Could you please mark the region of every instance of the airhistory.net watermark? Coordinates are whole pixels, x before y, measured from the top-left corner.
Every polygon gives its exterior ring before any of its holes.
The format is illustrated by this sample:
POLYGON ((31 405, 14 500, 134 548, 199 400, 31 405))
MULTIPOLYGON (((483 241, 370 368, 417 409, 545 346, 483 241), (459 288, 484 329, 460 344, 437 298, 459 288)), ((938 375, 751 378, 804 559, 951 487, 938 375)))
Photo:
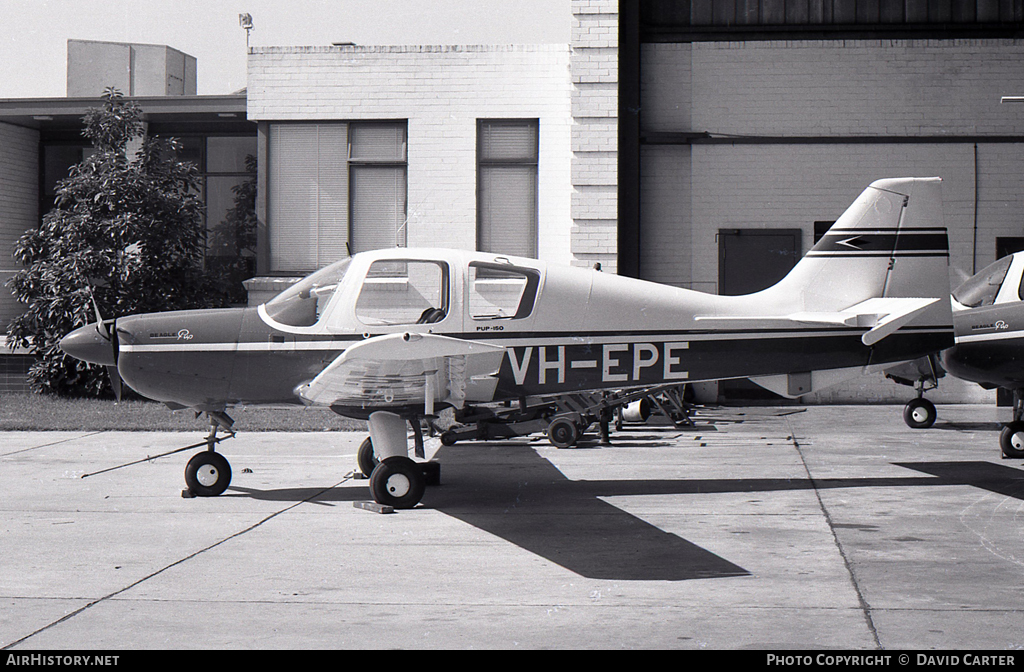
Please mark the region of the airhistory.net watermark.
POLYGON ((70 655, 48 654, 23 654, 9 653, 6 658, 5 666, 54 666, 77 667, 100 666, 117 666, 120 655, 70 655))

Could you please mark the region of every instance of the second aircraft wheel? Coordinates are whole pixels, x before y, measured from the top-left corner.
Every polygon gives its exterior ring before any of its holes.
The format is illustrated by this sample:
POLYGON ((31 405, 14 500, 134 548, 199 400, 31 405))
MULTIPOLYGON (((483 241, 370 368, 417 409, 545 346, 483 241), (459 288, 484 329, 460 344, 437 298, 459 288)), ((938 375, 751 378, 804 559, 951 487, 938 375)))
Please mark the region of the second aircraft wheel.
POLYGON ((226 490, 231 480, 231 469, 227 459, 220 454, 212 451, 205 451, 197 454, 190 459, 185 470, 185 479, 188 489, 195 495, 201 497, 213 497, 218 496, 226 490))
POLYGON ((1000 435, 999 441, 1001 450, 1003 455, 1009 458, 1024 458, 1024 422, 1020 421, 1014 421, 1005 426, 1000 435))
POLYGON ((383 460, 373 471, 370 478, 370 488, 372 496, 377 503, 391 506, 397 509, 407 509, 415 507, 423 496, 425 488, 425 480, 423 469, 409 457, 395 456, 383 460))
POLYGON ((937 412, 933 403, 924 398, 917 398, 907 403, 904 409, 903 415, 905 423, 912 428, 919 429, 923 429, 931 427, 937 419, 937 412))
POLYGON ((575 423, 567 418, 557 418, 549 424, 547 430, 548 438, 550 443, 557 448, 567 448, 576 444, 579 439, 581 433, 575 423))
POLYGON ((357 464, 363 475, 369 478, 379 462, 373 452, 372 438, 367 437, 360 446, 357 453, 357 464))

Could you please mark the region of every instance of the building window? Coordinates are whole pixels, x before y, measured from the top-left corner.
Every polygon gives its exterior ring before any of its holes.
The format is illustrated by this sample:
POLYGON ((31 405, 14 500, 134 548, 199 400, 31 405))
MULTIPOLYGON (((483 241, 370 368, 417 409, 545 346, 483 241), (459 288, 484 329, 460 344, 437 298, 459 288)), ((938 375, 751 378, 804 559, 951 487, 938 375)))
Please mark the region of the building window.
POLYGON ((254 276, 256 271, 257 221, 255 207, 256 203, 257 141, 255 136, 209 136, 201 139, 204 146, 202 169, 206 219, 206 268, 217 278, 222 290, 232 303, 245 303, 247 294, 242 282, 254 276))
POLYGON ((69 177, 70 168, 82 162, 95 151, 90 144, 76 143, 47 143, 42 145, 42 188, 40 192, 40 216, 44 215, 56 206, 56 190, 58 182, 69 177))
POLYGON ((407 122, 397 122, 320 123, 272 124, 269 129, 268 215, 271 273, 306 273, 360 251, 406 245, 407 143, 407 122))
POLYGON ((354 123, 349 125, 350 216, 349 229, 349 245, 352 253, 395 247, 405 247, 407 243, 406 208, 407 176, 406 123, 354 123))
MULTIPOLYGON (((176 159, 193 163, 200 173, 200 196, 204 205, 206 237, 205 266, 216 278, 221 289, 232 302, 246 302, 246 292, 241 282, 255 275, 256 241, 256 216, 255 212, 257 139, 255 135, 188 135, 169 132, 160 134, 177 139, 179 147, 176 159)), ((40 214, 44 215, 55 206, 56 184, 68 177, 70 168, 92 155, 96 149, 83 143, 47 142, 42 145, 42 188, 40 192, 40 214)))
POLYGON ((477 249, 482 251, 527 257, 537 257, 539 120, 479 120, 477 146, 478 168, 477 249))

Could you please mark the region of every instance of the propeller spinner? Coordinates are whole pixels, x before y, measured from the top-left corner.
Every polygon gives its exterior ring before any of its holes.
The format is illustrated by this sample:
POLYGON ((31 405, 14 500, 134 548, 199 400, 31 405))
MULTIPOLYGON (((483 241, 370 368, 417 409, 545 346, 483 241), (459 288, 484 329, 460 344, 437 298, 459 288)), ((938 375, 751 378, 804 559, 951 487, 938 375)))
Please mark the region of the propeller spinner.
POLYGON ((93 305, 97 320, 96 324, 88 324, 69 333, 58 343, 60 348, 66 355, 91 363, 106 366, 116 400, 120 401, 122 394, 122 382, 117 367, 119 351, 119 340, 117 335, 116 320, 104 320, 94 299, 93 305))

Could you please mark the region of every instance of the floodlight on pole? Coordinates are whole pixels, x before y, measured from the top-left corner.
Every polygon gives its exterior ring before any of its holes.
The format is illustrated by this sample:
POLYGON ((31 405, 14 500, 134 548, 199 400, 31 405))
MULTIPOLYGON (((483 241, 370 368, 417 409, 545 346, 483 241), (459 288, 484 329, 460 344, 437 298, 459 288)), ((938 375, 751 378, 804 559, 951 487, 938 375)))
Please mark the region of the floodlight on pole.
POLYGON ((248 13, 239 14, 239 24, 246 32, 246 38, 247 50, 249 46, 249 38, 250 32, 254 27, 252 16, 248 13))

